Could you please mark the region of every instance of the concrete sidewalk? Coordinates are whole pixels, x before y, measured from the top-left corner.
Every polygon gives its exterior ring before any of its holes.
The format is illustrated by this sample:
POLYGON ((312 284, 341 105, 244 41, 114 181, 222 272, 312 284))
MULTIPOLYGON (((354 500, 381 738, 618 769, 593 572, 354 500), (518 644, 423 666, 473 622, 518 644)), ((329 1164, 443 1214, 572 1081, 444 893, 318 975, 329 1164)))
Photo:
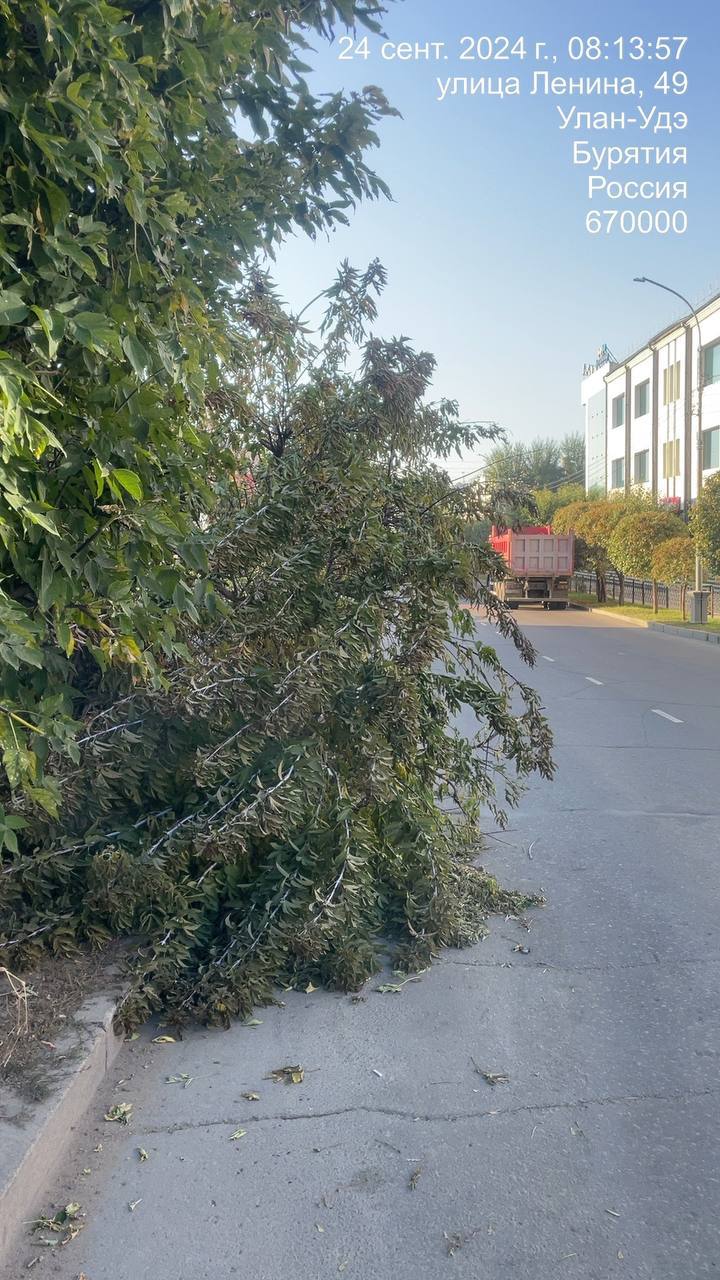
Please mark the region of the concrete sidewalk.
MULTIPOLYGON (((517 920, 494 920, 490 939, 469 951, 446 953, 432 969, 397 993, 380 994, 371 981, 361 1000, 321 991, 281 993, 286 1006, 256 1011, 258 1024, 219 1032, 193 1028, 182 1041, 154 1045, 155 1028, 125 1047, 47 1202, 48 1211, 77 1200, 86 1216, 83 1232, 65 1248, 44 1248, 28 1235, 9 1275, 20 1276, 36 1255, 38 1276, 90 1280, 322 1280, 340 1275, 365 1280, 435 1280, 446 1275, 472 1280, 696 1280, 717 1274, 720 1261, 720 1081, 720 967, 717 856, 720 694, 707 675, 714 663, 700 644, 679 664, 669 641, 585 615, 538 614, 520 617, 543 657, 530 678, 543 694, 556 730, 557 781, 534 784, 506 833, 492 833, 485 862, 510 886, 547 892, 548 906, 528 913, 529 931, 517 920), (287 1064, 305 1069, 301 1084, 277 1083, 267 1076, 287 1064), (127 1127, 102 1118, 117 1102, 133 1103, 127 1127), (675 724, 653 712, 667 706, 678 712, 675 724)), ((494 639, 508 664, 515 663, 508 645, 494 639)))

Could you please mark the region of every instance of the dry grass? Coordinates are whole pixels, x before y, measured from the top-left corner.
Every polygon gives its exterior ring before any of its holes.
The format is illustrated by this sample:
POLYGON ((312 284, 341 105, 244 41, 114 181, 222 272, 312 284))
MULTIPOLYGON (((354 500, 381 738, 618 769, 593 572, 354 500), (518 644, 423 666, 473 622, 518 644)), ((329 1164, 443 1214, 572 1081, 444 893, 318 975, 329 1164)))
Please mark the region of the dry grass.
POLYGON ((19 1042, 29 1036, 29 1027, 28 997, 34 993, 26 981, 10 972, 6 967, 0 966, 0 976, 5 988, 0 993, 0 999, 4 1002, 6 1013, 10 1015, 5 1033, 0 1044, 0 1069, 6 1069, 19 1042))

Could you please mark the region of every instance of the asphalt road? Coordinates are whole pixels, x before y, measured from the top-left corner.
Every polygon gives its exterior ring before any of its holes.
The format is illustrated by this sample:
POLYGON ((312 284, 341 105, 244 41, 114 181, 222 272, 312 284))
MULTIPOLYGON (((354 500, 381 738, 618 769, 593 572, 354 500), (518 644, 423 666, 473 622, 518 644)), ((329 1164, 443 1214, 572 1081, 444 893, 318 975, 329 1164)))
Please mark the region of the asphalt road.
POLYGON ((515 921, 495 920, 490 938, 470 951, 446 953, 433 969, 395 995, 369 991, 364 1002, 321 992, 287 995, 286 1008, 259 1010, 260 1026, 223 1032, 191 1031, 181 1044, 152 1045, 149 1031, 125 1048, 47 1208, 78 1200, 88 1215, 83 1233, 65 1248, 23 1247, 13 1277, 38 1253, 46 1256, 30 1274, 72 1280, 321 1280, 434 1280, 444 1276, 481 1280, 689 1280, 720 1275, 720 983, 718 832, 720 816, 720 650, 585 614, 544 614, 524 608, 518 615, 541 654, 533 680, 542 693, 556 732, 557 781, 532 785, 507 833, 490 839, 485 861, 508 885, 545 889, 548 906, 533 913, 529 934, 515 921), (265 1078, 287 1062, 305 1066, 304 1083, 283 1086, 265 1078), (134 1103, 128 1127, 102 1121, 109 1104, 134 1103), (507 1075, 507 1083, 489 1085, 472 1067, 507 1075), (192 1076, 186 1086, 167 1077, 192 1076))

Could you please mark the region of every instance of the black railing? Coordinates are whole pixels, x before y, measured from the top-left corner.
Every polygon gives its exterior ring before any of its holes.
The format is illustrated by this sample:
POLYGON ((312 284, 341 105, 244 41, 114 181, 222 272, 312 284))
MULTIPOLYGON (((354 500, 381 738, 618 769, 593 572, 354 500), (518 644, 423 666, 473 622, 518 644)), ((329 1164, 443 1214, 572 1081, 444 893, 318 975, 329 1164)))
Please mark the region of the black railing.
MULTIPOLYGON (((630 605, 653 606, 653 585, 651 581, 625 577, 624 582, 624 603, 630 605)), ((670 586, 659 583, 657 588, 658 596, 658 605, 660 609, 681 609, 681 591, 679 586, 670 586)), ((586 594, 596 595, 596 574, 579 570, 573 577, 573 590, 586 594)), ((703 588, 709 593, 708 612, 709 617, 720 616, 720 583, 706 583, 703 588)), ((614 572, 605 576, 607 600, 617 602, 620 597, 620 578, 614 572)))

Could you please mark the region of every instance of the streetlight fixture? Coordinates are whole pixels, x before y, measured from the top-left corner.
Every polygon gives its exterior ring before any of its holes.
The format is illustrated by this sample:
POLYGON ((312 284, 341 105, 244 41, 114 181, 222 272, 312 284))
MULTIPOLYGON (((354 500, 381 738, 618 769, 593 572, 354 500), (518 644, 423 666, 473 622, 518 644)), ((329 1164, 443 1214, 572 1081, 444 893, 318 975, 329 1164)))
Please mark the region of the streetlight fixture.
MULTIPOLYGON (((696 310, 685 296, 668 286, 648 277, 634 277, 634 282, 651 284, 675 296, 686 306, 693 317, 697 328, 697 384, 698 394, 696 463, 697 473, 697 493, 699 497, 703 481, 703 450, 702 427, 703 393, 703 354, 701 336, 701 323, 696 310)), ((695 563, 695 588, 690 597, 690 621, 704 624, 707 620, 707 593, 703 591, 703 567, 700 555, 696 552, 695 563)))

